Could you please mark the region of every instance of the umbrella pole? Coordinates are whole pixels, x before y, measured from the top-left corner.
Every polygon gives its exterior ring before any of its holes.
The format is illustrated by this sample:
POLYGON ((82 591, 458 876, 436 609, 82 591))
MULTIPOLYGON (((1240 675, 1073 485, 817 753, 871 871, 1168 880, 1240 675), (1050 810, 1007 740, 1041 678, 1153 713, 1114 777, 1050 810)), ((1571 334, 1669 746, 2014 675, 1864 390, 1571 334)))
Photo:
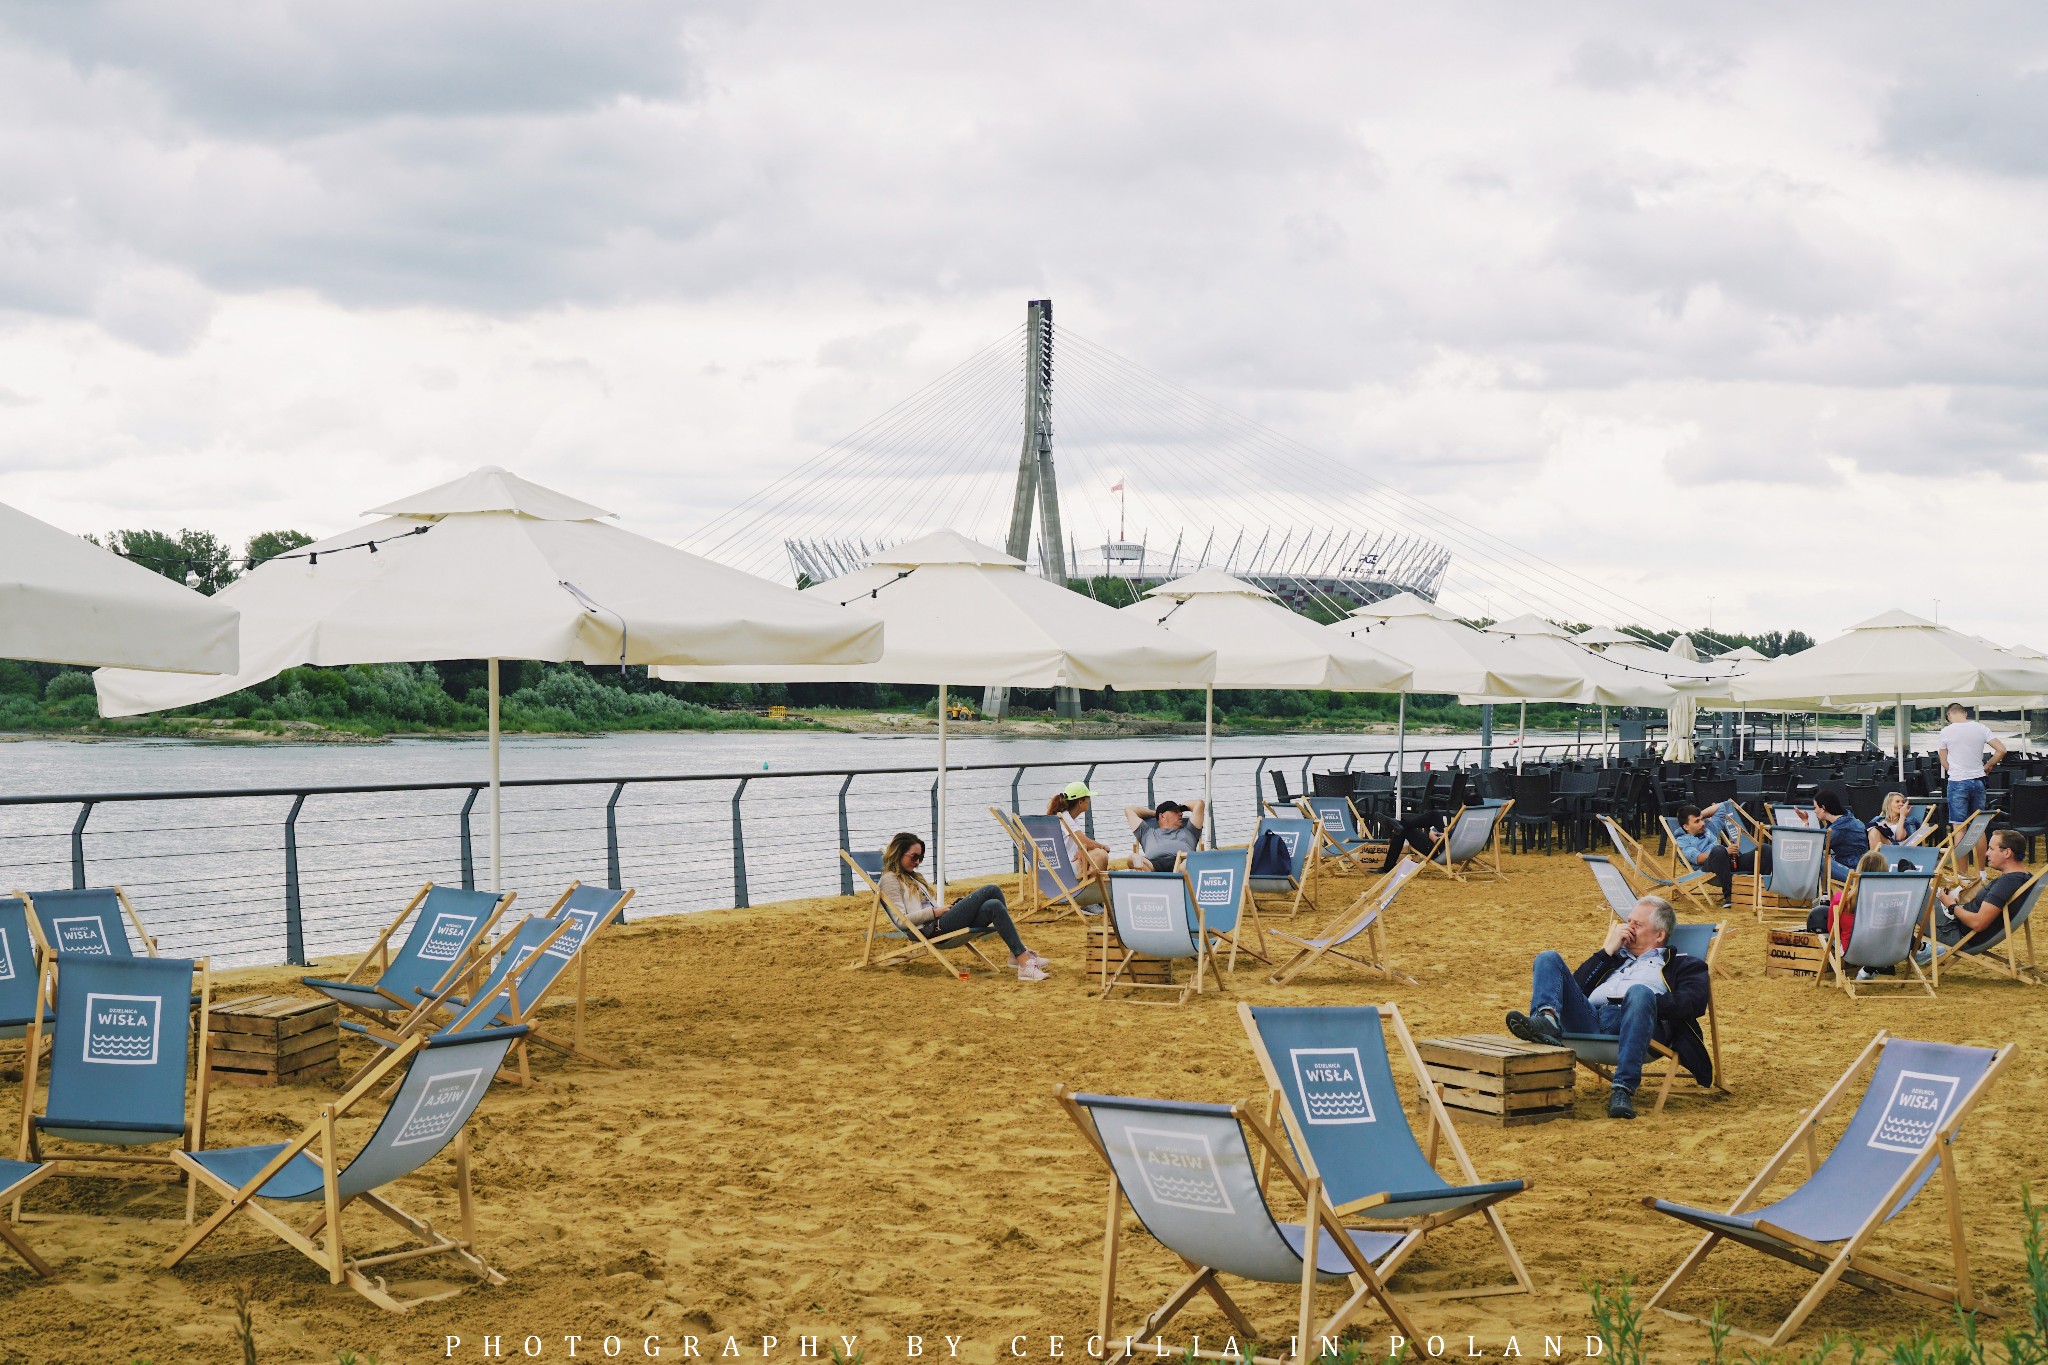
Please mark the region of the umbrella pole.
POLYGON ((1523 751, 1526 739, 1526 720, 1527 704, 1524 700, 1519 707, 1519 716, 1516 761, 1516 773, 1520 774, 1523 767, 1523 751))
POLYGON ((500 665, 497 657, 487 660, 488 709, 489 791, 489 856, 492 892, 501 892, 500 749, 500 665))
POLYGON ((942 903, 945 896, 945 830, 947 806, 948 686, 942 683, 938 689, 939 727, 938 756, 938 799, 934 840, 935 883, 942 903))
POLYGON ((1600 709, 1602 763, 1603 769, 1609 767, 1608 732, 1608 708, 1603 704, 1600 709))
POLYGON ((1403 819, 1404 813, 1405 741, 1405 709, 1406 691, 1399 693, 1399 706, 1397 726, 1397 754, 1395 766, 1394 797, 1394 812, 1397 825, 1403 819))
POLYGON ((1737 727, 1737 755, 1738 761, 1746 760, 1746 709, 1739 709, 1737 727))
POLYGON ((1213 793, 1214 733, 1214 686, 1205 687, 1205 760, 1204 833, 1211 848, 1215 848, 1214 822, 1216 818, 1213 793))
POLYGON ((1898 697, 1896 702, 1895 713, 1895 743, 1897 751, 1897 765, 1899 781, 1903 784, 1906 777, 1906 754, 1910 739, 1908 716, 1902 698, 1898 697))

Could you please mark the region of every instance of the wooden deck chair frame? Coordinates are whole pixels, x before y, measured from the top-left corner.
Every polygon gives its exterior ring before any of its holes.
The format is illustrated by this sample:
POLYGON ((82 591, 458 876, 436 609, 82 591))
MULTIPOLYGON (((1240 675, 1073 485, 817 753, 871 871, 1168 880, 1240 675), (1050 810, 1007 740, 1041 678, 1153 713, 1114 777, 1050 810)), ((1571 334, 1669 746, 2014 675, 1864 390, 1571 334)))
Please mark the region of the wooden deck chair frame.
MULTIPOLYGON (((1279 891, 1259 891, 1254 887, 1248 873, 1246 896, 1254 915, 1267 910, 1267 904, 1285 903, 1285 910, 1274 909, 1269 912, 1292 918, 1299 915, 1303 901, 1318 909, 1315 885, 1321 860, 1319 856, 1321 832, 1320 822, 1305 817, 1293 806, 1277 807, 1262 802, 1263 816, 1254 827, 1250 849, 1255 851, 1265 818, 1309 821, 1313 841, 1310 851, 1302 860, 1300 877, 1296 878, 1290 873, 1286 879, 1293 884, 1292 895, 1279 891)), ((1257 880, 1271 881, 1280 879, 1262 877, 1257 880)))
MULTIPOLYGON (((1713 1084, 1705 1089, 1725 1094, 1730 1093, 1725 1081, 1719 1035, 1717 1006, 1711 981, 1715 975, 1727 976, 1719 962, 1721 948, 1727 934, 1727 922, 1715 922, 1706 961, 1709 971, 1709 995, 1706 1016, 1706 1036, 1713 1069, 1713 1084)), ((1676 1051, 1652 1037, 1644 1069, 1657 1062, 1663 1062, 1663 1073, 1652 1112, 1652 1116, 1661 1116, 1681 1068, 1676 1051)), ((1613 1068, 1575 1054, 1576 1063, 1607 1083, 1612 1084, 1613 1068)))
MULTIPOLYGON (((12 1206, 18 1211, 21 1196, 58 1172, 52 1163, 18 1163, 28 1168, 12 1179, 0 1175, 0 1201, 12 1206)), ((12 1250, 38 1275, 46 1279, 55 1277, 55 1270, 19 1235, 5 1212, 0 1212, 0 1245, 12 1250)), ((9 1163, 0 1162, 0 1170, 9 1163)))
MULTIPOLYGON (((424 883, 393 920, 384 929, 347 975, 338 979, 338 984, 357 986, 391 1000, 401 1020, 409 1016, 420 1002, 404 1000, 377 985, 357 980, 369 969, 374 958, 380 976, 390 968, 390 941, 425 901, 436 883, 424 883)), ((502 892, 482 924, 475 930, 470 945, 438 978, 429 994, 438 995, 471 972, 494 927, 512 905, 517 893, 502 892)), ((388 1043, 398 1041, 390 1032, 389 1019, 336 999, 343 1010, 362 1015, 368 1022, 368 1032, 388 1043)))
POLYGON ((1479 873, 1489 873, 1499 880, 1505 880, 1500 851, 1501 834, 1515 803, 1511 798, 1498 806, 1465 806, 1457 809, 1424 860, 1425 869, 1442 873, 1457 881, 1466 881, 1472 874, 1465 870, 1476 866, 1479 873), (1494 823, 1489 840, 1483 851, 1455 868, 1450 865, 1447 852, 1456 826, 1471 810, 1489 810, 1494 812, 1494 823))
MULTIPOLYGON (((125 919, 133 932, 135 940, 142 945, 144 955, 153 958, 159 956, 157 940, 148 933, 132 903, 121 885, 117 884, 109 888, 118 899, 125 919)), ((47 956, 54 950, 43 935, 41 923, 31 893, 15 889, 11 894, 22 900, 28 908, 29 930, 47 956)))
POLYGON ((1966 818, 1962 823, 1950 826, 1948 835, 1939 843, 1946 853, 1948 866, 1960 877, 1960 862, 1956 855, 1959 843, 1966 834, 1974 834, 1972 847, 1981 851, 1977 861, 1981 865, 1982 861, 1981 850, 1993 823, 2002 813, 1998 808, 1987 807, 1966 818))
MULTIPOLYGON (((1707 906, 1719 908, 1711 890, 1713 882, 1712 874, 1696 864, 1677 842, 1680 824, 1676 816, 1658 816, 1665 827, 1666 838, 1670 845, 1669 858, 1671 876, 1668 884, 1707 906)), ((1731 902, 1736 895, 1751 899, 1744 884, 1754 880, 1755 874, 1736 871, 1731 878, 1731 902)), ((1767 841, 1751 838, 1758 849, 1767 846, 1767 841)))
MULTIPOLYGON (((1387 1002, 1376 1005, 1383 1018, 1390 1022, 1428 1114, 1422 1145, 1426 1158, 1434 1165, 1440 1143, 1448 1148, 1468 1184, 1483 1185, 1442 1101, 1443 1085, 1432 1080, 1396 1003, 1387 1002)), ((1280 1080, 1258 1032, 1250 1003, 1238 1004, 1240 1021, 1260 1063, 1268 1091, 1268 1121, 1282 1124, 1289 1140, 1283 1164, 1294 1164, 1300 1177, 1320 1183, 1309 1144, 1284 1096, 1280 1080)), ((1497 1240, 1516 1283, 1403 1296, 1410 1301, 1446 1298, 1471 1298, 1533 1292, 1534 1285, 1496 1207, 1490 1203, 1477 1211, 1497 1240)), ((1393 1224, 1406 1230, 1404 1241, 1380 1263, 1381 1278, 1390 1281, 1404 1262, 1418 1249, 1429 1232, 1465 1217, 1470 1210, 1454 1210, 1393 1224)), ((1336 1217, 1372 1220, 1372 1199, 1333 1208, 1336 1217)), ((1522 1193, 1533 1187, 1533 1182, 1524 1182, 1522 1193)))
POLYGON ((1275 931, 1273 937, 1295 946, 1295 954, 1271 973, 1268 979, 1274 985, 1286 985, 1313 966, 1328 958, 1390 980, 1417 986, 1417 980, 1388 964, 1384 936, 1386 914, 1403 888, 1420 873, 1421 865, 1413 856, 1404 856, 1395 869, 1376 878, 1346 909, 1333 918, 1313 940, 1275 931), (1346 941, 1343 936, 1367 915, 1372 918, 1364 933, 1346 941), (1353 947, 1363 948, 1363 955, 1353 947))
POLYGON ((1313 798, 1319 800, 1342 800, 1350 810, 1353 827, 1362 830, 1357 846, 1347 850, 1337 834, 1331 831, 1311 804, 1312 797, 1304 795, 1296 798, 1294 805, 1299 814, 1311 821, 1316 831, 1316 848, 1312 858, 1361 875, 1369 875, 1363 861, 1369 856, 1385 857, 1386 847, 1385 840, 1374 841, 1363 837, 1363 825, 1356 808, 1347 797, 1313 798))
POLYGON ((944 954, 944 949, 965 948, 993 972, 1001 970, 972 940, 973 931, 965 928, 931 938, 913 923, 897 921, 884 903, 878 881, 870 877, 848 850, 840 850, 839 856, 868 889, 868 921, 861 958, 848 965, 848 970, 904 964, 928 956, 949 976, 964 982, 972 977, 944 954), (905 942, 893 947, 886 947, 887 937, 900 928, 905 942), (878 939, 884 942, 883 950, 877 954, 878 939))
POLYGON ((1943 963, 1967 963, 1986 970, 1995 975, 2024 984, 2048 985, 2048 977, 2037 964, 2032 936, 2032 911, 2044 891, 2043 880, 2048 877, 2047 867, 2026 881, 2002 909, 1999 924, 2003 936, 1988 952, 1966 952, 1966 946, 1989 929, 1975 930, 1955 945, 1940 945, 1932 960, 1933 985, 1937 990, 1943 963), (2030 895, 2038 899, 2019 926, 2025 944, 2025 955, 2023 963, 2013 952, 2012 906, 2030 895), (2004 961, 1992 955, 2002 949, 2004 961))
MULTIPOLYGON (((39 1004, 31 1021, 23 1066, 17 1157, 21 1160, 45 1162, 50 1175, 84 1176, 89 1172, 60 1169, 71 1164, 177 1166, 176 1153, 204 1145, 210 1098, 210 1031, 207 1026, 212 1001, 210 959, 194 960, 194 975, 198 983, 192 1030, 196 1075, 184 1133, 177 1139, 178 1147, 173 1153, 128 1150, 76 1152, 63 1149, 44 1157, 41 1138, 33 1122, 36 1084, 44 1054, 42 1021, 47 1007, 54 1007, 60 968, 57 954, 48 954, 42 959, 39 1004)), ((197 1190, 187 1175, 186 1224, 193 1220, 197 1190)), ((14 1220, 20 1221, 19 1189, 11 1195, 14 1220)), ((50 1041, 54 1049, 54 1017, 50 1041)))
POLYGON ((1056 896, 1045 897, 1039 886, 1039 872, 1044 863, 1043 853, 1022 823, 1022 817, 992 806, 991 811, 1016 843, 1023 868, 1022 888, 1026 905, 1022 919, 1033 920, 1048 916, 1055 918, 1070 914, 1084 924, 1092 923, 1096 917, 1076 899, 1092 884, 1098 887, 1104 914, 1107 906, 1107 886, 1102 873, 1076 871, 1078 880, 1070 886, 1061 880, 1057 867, 1044 867, 1047 877, 1062 890, 1056 896))
MULTIPOLYGON (((160 1262, 165 1269, 175 1268, 215 1231, 237 1214, 245 1214, 325 1271, 331 1284, 347 1285, 379 1307, 395 1313, 462 1293, 462 1286, 404 1301, 391 1294, 383 1276, 364 1271, 442 1254, 451 1255, 484 1282, 502 1286, 507 1278, 475 1253, 468 1123, 452 1143, 460 1236, 452 1238, 378 1194, 367 1191, 344 1201, 334 1183, 343 1166, 337 1146, 336 1121, 386 1083, 404 1079, 395 1073, 429 1042, 426 1034, 415 1034, 381 1056, 339 1099, 328 1105, 252 1177, 237 1188, 180 1152, 174 1158, 196 1184, 203 1183, 224 1201, 160 1262), (323 1167, 326 1194, 312 1223, 302 1231, 257 1202, 256 1192, 299 1154, 323 1167), (424 1245, 368 1257, 348 1257, 341 1227, 341 1213, 352 1203, 364 1203, 424 1245)), ((465 1012, 465 1020, 498 998, 494 993, 465 1012)))
MULTIPOLYGON (((1937 986, 1909 952, 1904 964, 1910 971, 1912 976, 1883 977, 1875 975, 1859 983, 1848 969, 1843 956, 1847 949, 1840 932, 1840 906, 1859 893, 1862 872, 1853 870, 1840 901, 1830 901, 1827 930, 1827 961, 1834 974, 1834 983, 1851 1001, 1860 999, 1857 993, 1859 985, 1866 988, 1895 987, 1908 991, 1917 985, 1929 999, 1937 994, 1937 986)), ((1919 938, 1924 942, 1935 942, 1934 927, 1935 906, 1934 881, 1930 880, 1919 938)), ((1822 978, 1822 974, 1815 973, 1816 985, 1822 978)))
MULTIPOLYGON (((1811 1241, 1781 1228, 1762 1225, 1769 1235, 1788 1244, 1783 1250, 1744 1245, 1818 1273, 1819 1279, 1772 1334, 1766 1335, 1731 1326, 1727 1329, 1775 1350, 1786 1343, 1839 1280, 1873 1292, 1886 1292, 1947 1307, 1974 1308, 1954 1151, 1955 1136, 1963 1120, 2010 1060, 2016 1045, 2010 1043, 1998 1050, 1975 1086, 1952 1107, 1917 1160, 1908 1167, 1856 1231, 1838 1246, 1811 1241), (1863 1251, 1885 1222, 1885 1215, 1910 1188, 1930 1161, 1938 1163, 1957 1282, 1952 1288, 1877 1266, 1863 1251)), ((1804 1153, 1810 1175, 1822 1164, 1817 1139, 1820 1122, 1841 1100, 1857 1075, 1889 1039, 1889 1032, 1880 1030, 1812 1110, 1801 1116, 1782 1146, 1726 1212, 1738 1215, 1762 1199, 1768 1187, 1798 1151, 1804 1153)), ((1707 1327, 1708 1320, 1664 1306, 1667 1299, 1695 1272, 1726 1234, 1709 1231, 1644 1305, 1681 1321, 1707 1327)), ((1655 1197, 1645 1197, 1645 1207, 1655 1207, 1655 1197)))
MULTIPOLYGON (((1335 1337, 1371 1303, 1377 1303, 1403 1337, 1422 1340, 1398 1299, 1385 1287, 1392 1271, 1377 1271, 1358 1247, 1323 1193, 1320 1181, 1297 1170, 1272 1122, 1241 1103, 1230 1106, 1240 1125, 1255 1138, 1254 1156, 1263 1171, 1276 1173, 1303 1202, 1307 1231, 1303 1258, 1304 1270, 1293 1334, 1298 1348, 1293 1356, 1243 1355, 1191 1348, 1178 1354, 1245 1365, 1297 1365, 1310 1359, 1309 1343, 1335 1337), (1331 1237, 1352 1267, 1348 1282, 1354 1292, 1315 1331, 1313 1294, 1319 1238, 1331 1237)), ((1096 1328, 1104 1343, 1103 1365, 1119 1365, 1135 1356, 1136 1350, 1114 1345, 1118 1274, 1121 1262, 1123 1213, 1127 1203, 1121 1182, 1094 1126, 1070 1090, 1060 1085, 1054 1095, 1110 1175, 1096 1328)), ((1217 1270, 1180 1258, 1191 1275, 1128 1336, 1133 1343, 1154 1339, 1197 1296, 1206 1294, 1223 1313, 1244 1343, 1261 1339, 1256 1327, 1220 1283, 1217 1270)))
MULTIPOLYGON (((1760 873, 1752 877, 1752 903, 1757 923, 1770 924, 1767 912, 1793 910, 1799 928, 1804 929, 1805 915, 1815 906, 1812 899, 1788 898, 1768 889, 1768 878, 1760 873)), ((1833 889, 1832 854, 1823 846, 1816 897, 1831 898, 1833 889)), ((1817 827, 1812 829, 1801 828, 1800 832, 1818 834, 1825 840, 1825 832, 1817 827)))

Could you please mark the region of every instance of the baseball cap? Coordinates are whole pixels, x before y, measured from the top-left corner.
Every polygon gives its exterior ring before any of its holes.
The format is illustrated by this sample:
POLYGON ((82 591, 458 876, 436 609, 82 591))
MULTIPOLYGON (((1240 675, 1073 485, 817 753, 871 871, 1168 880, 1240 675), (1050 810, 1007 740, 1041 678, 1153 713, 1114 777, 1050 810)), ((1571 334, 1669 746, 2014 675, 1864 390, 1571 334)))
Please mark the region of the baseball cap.
POLYGON ((1067 785, 1063 790, 1062 794, 1071 801, 1092 797, 1095 793, 1083 781, 1076 781, 1067 785))
POLYGON ((1189 813, 1189 808, 1171 799, 1160 802, 1155 808, 1155 813, 1162 814, 1170 811, 1184 814, 1189 813))

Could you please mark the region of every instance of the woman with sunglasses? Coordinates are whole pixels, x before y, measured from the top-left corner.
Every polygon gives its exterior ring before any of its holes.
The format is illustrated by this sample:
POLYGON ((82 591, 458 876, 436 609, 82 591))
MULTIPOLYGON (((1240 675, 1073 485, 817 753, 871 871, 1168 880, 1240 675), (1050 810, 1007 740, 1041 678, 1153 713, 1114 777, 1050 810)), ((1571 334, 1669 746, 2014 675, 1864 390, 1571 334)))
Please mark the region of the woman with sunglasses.
POLYGON ((1024 945, 1008 911, 1001 888, 986 884, 942 909, 937 889, 919 871, 925 855, 924 841, 914 833, 902 832, 892 837, 884 852, 879 892, 897 916, 931 938, 961 930, 992 930, 1004 940, 1020 981, 1046 980, 1048 960, 1024 945))

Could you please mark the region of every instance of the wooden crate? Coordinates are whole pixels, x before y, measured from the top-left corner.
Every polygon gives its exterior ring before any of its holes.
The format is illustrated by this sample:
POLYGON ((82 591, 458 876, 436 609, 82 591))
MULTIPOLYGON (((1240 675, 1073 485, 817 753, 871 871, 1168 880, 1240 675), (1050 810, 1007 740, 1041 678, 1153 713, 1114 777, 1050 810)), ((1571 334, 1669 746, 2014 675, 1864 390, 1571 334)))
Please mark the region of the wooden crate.
POLYGON ((1570 1114, 1575 1095, 1576 1059, 1571 1049, 1528 1043, 1509 1036, 1484 1034, 1420 1040, 1417 1046, 1432 1081, 1442 1087, 1443 1102, 1460 1118, 1469 1115, 1496 1126, 1511 1127, 1544 1123, 1570 1114))
POLYGON ((339 1048, 338 1005, 331 1001, 280 995, 252 995, 216 1004, 208 1014, 209 1076, 214 1084, 265 1086, 331 1077, 337 1073, 339 1048))
MULTIPOLYGON (((1105 912, 1102 924, 1088 934, 1084 963, 1085 985, 1089 990, 1100 991, 1107 973, 1116 969, 1126 952, 1105 912)), ((1167 985, 1174 981, 1172 960, 1139 954, 1124 966, 1118 985, 1128 983, 1167 985)))
POLYGON ((1825 935, 1800 931, 1773 929, 1767 931, 1766 976, 1793 976, 1811 978, 1819 976, 1827 963, 1827 939, 1825 935))

